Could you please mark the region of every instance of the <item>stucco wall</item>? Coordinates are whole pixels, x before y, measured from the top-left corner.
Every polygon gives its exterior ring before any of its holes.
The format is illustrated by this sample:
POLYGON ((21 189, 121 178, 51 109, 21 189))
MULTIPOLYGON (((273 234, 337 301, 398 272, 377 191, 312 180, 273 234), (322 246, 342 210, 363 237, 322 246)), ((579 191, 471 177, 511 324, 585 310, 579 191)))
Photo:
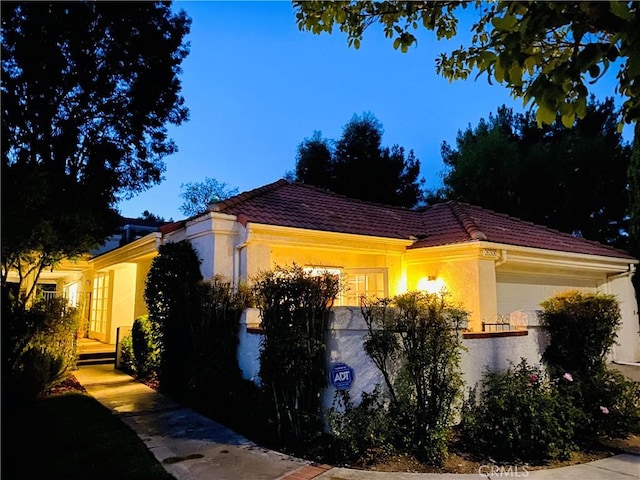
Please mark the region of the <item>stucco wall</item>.
POLYGON ((615 294, 618 299, 623 321, 618 334, 618 339, 612 350, 612 360, 616 362, 635 363, 640 362, 640 328, 638 316, 638 306, 635 296, 635 292, 629 276, 625 275, 621 275, 616 277, 610 278, 607 284, 607 293, 615 294))
MULTIPOLYGON (((336 363, 345 363, 354 370, 354 380, 350 389, 352 399, 358 403, 362 392, 371 392, 377 384, 383 384, 382 376, 361 347, 368 330, 358 307, 335 307, 333 311, 327 338, 327 371, 336 363)), ((505 369, 511 361, 517 364, 522 356, 532 364, 538 364, 547 342, 546 334, 534 323, 525 336, 463 339, 463 344, 466 349, 462 354, 461 363, 465 385, 471 387, 481 380, 483 374, 486 370, 497 371, 505 369)), ((246 326, 256 325, 258 318, 257 310, 253 309, 243 315, 238 352, 238 359, 244 378, 259 383, 259 361, 258 356, 261 334, 248 332, 246 326)), ((323 408, 331 407, 335 393, 334 387, 329 385, 323 394, 323 408)))
POLYGON ((131 326, 134 319, 134 311, 136 292, 136 264, 125 264, 114 270, 112 278, 113 286, 111 299, 111 310, 110 321, 108 325, 107 337, 105 339, 106 342, 111 344, 115 343, 116 339, 117 328, 123 326, 131 326))

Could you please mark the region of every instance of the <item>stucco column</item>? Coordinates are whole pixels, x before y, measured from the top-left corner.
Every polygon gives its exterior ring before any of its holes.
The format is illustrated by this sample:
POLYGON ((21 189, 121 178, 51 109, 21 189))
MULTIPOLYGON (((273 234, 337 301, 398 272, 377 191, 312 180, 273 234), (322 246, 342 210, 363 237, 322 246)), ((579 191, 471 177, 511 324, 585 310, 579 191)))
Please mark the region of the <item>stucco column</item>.
POLYGON ((478 259, 478 278, 479 308, 480 318, 473 326, 473 331, 481 331, 481 321, 495 322, 498 311, 497 304, 497 292, 495 268, 495 261, 492 259, 478 259))
POLYGON ((259 272, 270 270, 274 267, 271 264, 271 253, 270 248, 268 245, 260 243, 250 243, 245 245, 241 252, 241 259, 240 272, 241 280, 250 284, 259 272))
POLYGON ((613 346, 612 351, 612 361, 629 362, 635 363, 640 361, 640 328, 638 314, 638 307, 632 282, 631 281, 631 274, 614 276, 610 278, 607 283, 607 292, 616 296, 620 309, 622 321, 617 334, 616 342, 613 346))
POLYGON ((497 313, 497 294, 495 268, 495 263, 494 259, 470 258, 465 260, 446 262, 442 267, 439 275, 443 278, 450 293, 452 301, 463 306, 469 313, 469 328, 473 331, 481 331, 481 321, 493 322, 497 313))

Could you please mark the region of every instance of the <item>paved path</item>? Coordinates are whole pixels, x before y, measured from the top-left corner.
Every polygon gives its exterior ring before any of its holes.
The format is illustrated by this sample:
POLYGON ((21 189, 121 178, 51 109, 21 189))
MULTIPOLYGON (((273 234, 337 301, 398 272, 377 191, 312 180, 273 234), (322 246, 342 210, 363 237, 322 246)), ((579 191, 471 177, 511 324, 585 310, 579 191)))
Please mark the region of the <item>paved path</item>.
POLYGON ((478 474, 428 474, 390 473, 363 471, 319 465, 262 448, 225 427, 174 402, 109 365, 81 366, 74 374, 90 395, 121 418, 145 442, 152 453, 177 480, 309 480, 314 478, 318 480, 463 480, 511 478, 524 478, 535 480, 640 480, 640 455, 619 455, 586 464, 545 470, 527 471, 523 468, 491 472, 489 466, 478 474))

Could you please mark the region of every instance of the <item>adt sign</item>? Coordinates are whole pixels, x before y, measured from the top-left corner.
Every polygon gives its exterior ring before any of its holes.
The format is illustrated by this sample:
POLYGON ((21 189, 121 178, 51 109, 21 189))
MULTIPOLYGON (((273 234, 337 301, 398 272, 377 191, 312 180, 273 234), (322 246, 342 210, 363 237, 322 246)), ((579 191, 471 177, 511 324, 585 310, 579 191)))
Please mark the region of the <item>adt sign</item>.
POLYGON ((338 390, 344 390, 349 389, 353 381, 354 377, 354 372, 352 368, 347 365, 343 363, 338 364, 334 365, 330 372, 330 380, 332 385, 338 390))

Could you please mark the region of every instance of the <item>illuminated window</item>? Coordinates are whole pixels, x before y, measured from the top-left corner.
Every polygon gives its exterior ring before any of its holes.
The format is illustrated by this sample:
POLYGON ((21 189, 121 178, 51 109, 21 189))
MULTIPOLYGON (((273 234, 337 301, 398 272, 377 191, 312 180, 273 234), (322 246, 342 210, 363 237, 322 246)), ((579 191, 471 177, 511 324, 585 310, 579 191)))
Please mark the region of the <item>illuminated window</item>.
POLYGON ((347 306, 359 306, 361 298, 364 294, 368 298, 384 298, 388 296, 387 285, 387 272, 386 268, 380 268, 376 269, 345 269, 342 271, 345 290, 342 295, 341 304, 347 306))
POLYGON ((326 273, 338 276, 343 288, 335 303, 336 306, 359 306, 361 298, 364 294, 367 298, 384 298, 388 296, 387 285, 387 268, 376 268, 372 269, 366 268, 346 268, 315 266, 304 267, 305 272, 315 275, 321 275, 326 273))
POLYGON ((93 282, 93 287, 90 330, 94 332, 105 334, 106 333, 109 297, 109 288, 110 278, 109 271, 105 273, 97 273, 93 282))

